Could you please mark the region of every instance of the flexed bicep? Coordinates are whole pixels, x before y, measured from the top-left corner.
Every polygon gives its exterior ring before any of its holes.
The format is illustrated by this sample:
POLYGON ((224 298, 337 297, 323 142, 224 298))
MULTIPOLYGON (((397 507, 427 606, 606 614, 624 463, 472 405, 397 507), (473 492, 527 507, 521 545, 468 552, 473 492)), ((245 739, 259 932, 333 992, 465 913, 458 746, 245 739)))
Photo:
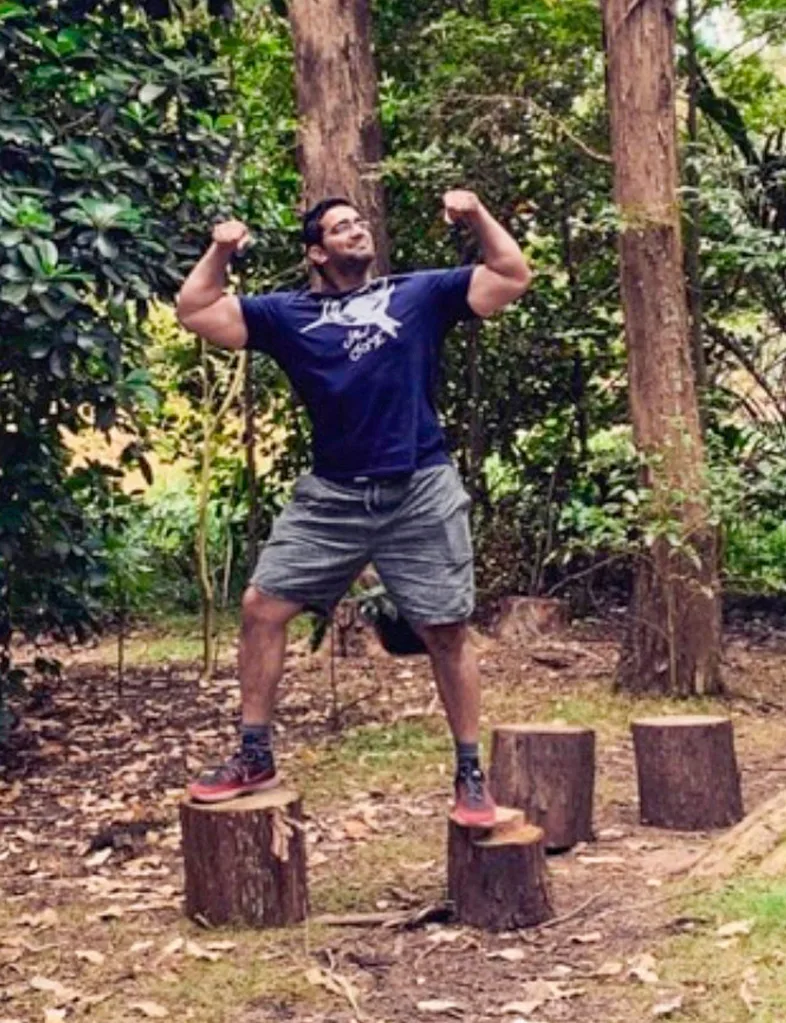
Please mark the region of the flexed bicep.
POLYGON ((178 316, 183 326, 216 345, 231 349, 240 349, 246 346, 248 339, 248 331, 239 299, 233 295, 224 295, 210 305, 178 316))

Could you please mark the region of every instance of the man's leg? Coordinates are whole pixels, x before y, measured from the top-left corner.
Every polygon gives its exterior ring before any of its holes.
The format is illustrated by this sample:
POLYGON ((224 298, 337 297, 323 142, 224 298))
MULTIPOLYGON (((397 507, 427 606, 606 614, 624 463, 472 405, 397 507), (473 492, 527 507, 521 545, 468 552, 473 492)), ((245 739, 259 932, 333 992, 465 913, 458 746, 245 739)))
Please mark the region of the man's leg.
POLYGON ((444 706, 450 728, 456 743, 477 744, 479 740, 480 695, 480 681, 476 655, 470 639, 466 622, 452 624, 416 627, 427 648, 438 690, 444 706))
POLYGON ((455 803, 452 812, 453 817, 462 824, 481 826, 493 823, 495 816, 495 805, 489 794, 485 777, 480 766, 479 736, 480 732, 480 681, 476 655, 470 639, 468 625, 464 622, 442 625, 420 625, 416 627, 428 650, 437 687, 444 706, 456 749, 455 803))
POLYGON ((276 692, 283 673, 288 623, 303 609, 301 604, 263 594, 255 587, 249 586, 243 596, 239 656, 239 670, 242 705, 242 726, 247 727, 269 725, 273 714, 276 692))
POLYGON ((247 793, 269 789, 278 783, 272 746, 271 723, 277 688, 283 673, 288 622, 302 609, 302 604, 264 594, 254 586, 249 586, 243 596, 239 656, 239 669, 241 688, 241 750, 216 769, 208 772, 190 785, 188 791, 192 799, 203 802, 221 802, 247 793))
POLYGON ((473 557, 469 525, 470 500, 453 465, 441 465, 414 473, 397 503, 383 519, 374 544, 373 561, 398 610, 419 633, 430 655, 435 678, 456 744, 457 761, 455 819, 465 824, 483 826, 494 822, 495 812, 480 765, 478 744, 480 704, 478 667, 467 624, 474 605, 473 557))
POLYGON ((292 500, 275 522, 243 598, 239 661, 242 704, 241 749, 225 763, 188 787, 192 799, 215 802, 271 787, 277 783, 271 740, 271 723, 276 691, 282 675, 288 622, 306 605, 328 610, 333 607, 369 558, 367 547, 368 513, 361 488, 350 489, 326 483, 308 475, 297 482, 292 500))

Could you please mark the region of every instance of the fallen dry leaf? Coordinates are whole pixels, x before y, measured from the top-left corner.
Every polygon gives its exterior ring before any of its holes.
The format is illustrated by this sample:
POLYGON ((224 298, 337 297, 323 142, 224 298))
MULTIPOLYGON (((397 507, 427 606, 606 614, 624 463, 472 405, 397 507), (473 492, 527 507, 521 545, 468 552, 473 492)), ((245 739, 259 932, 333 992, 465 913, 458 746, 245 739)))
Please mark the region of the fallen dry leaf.
POLYGON ((416 1007, 418 1011, 431 1014, 452 1013, 462 1013, 466 1010, 466 1006, 462 1003, 451 1000, 443 999, 436 999, 434 1000, 426 1000, 418 1002, 416 1007))
POLYGON ((716 932, 717 936, 721 938, 729 938, 741 935, 747 935, 751 933, 755 922, 749 918, 730 922, 719 927, 716 932))
POLYGON ((97 851, 86 857, 85 861, 85 865, 92 868, 100 866, 106 863, 113 853, 113 848, 110 846, 97 851))
POLYGON ((71 988, 67 987, 58 981, 38 975, 35 975, 29 982, 30 987, 36 990, 47 993, 52 995, 55 1001, 55 1006, 59 1007, 75 1001, 79 998, 79 992, 71 988))
POLYGON ((656 971, 656 960, 650 953, 642 953, 628 960, 629 970, 629 976, 643 983, 650 984, 658 983, 658 975, 656 971))
POLYGON ((602 933, 599 931, 594 931, 581 934, 575 934, 570 937, 570 941, 577 944, 588 944, 597 943, 602 940, 602 933))
POLYGON ((452 943, 466 933, 460 929, 438 929, 427 935, 427 940, 434 944, 438 944, 452 943))
POLYGON ((66 1009, 48 1008, 44 1012, 44 1023, 62 1023, 66 1018, 66 1009))
POLYGON ((205 943, 205 948, 212 951, 221 952, 227 952, 235 950, 237 947, 237 943, 235 942, 224 940, 214 941, 205 943))
POLYGON ((487 959, 500 959, 509 962, 521 962, 525 957, 525 953, 523 949, 513 948, 494 951, 487 954, 487 959))
POLYGON ((139 1001, 128 1004, 129 1009, 136 1011, 148 1018, 152 1018, 157 1019, 166 1018, 169 1014, 167 1009, 159 1004, 151 1001, 139 1001))
POLYGON ((522 999, 505 1004, 500 1011, 504 1013, 516 1013, 527 1017, 548 1002, 577 997, 584 993, 583 989, 578 988, 572 989, 563 987, 562 981, 549 981, 541 978, 526 982, 522 987, 522 999))
POLYGON ((54 909, 48 908, 36 914, 27 914, 21 917, 19 921, 19 925, 31 927, 33 929, 43 929, 55 926, 59 923, 59 917, 57 913, 54 909))
POLYGON ((652 1015, 657 1018, 661 1018, 668 1017, 681 1010, 683 1006, 683 996, 679 994, 660 1002, 653 1006, 652 1015))
POLYGON ((217 951, 209 950, 198 943, 193 941, 186 941, 184 948, 185 954, 197 959, 207 961, 216 962, 220 960, 222 955, 217 951))
POLYGON ((148 951, 154 946, 154 942, 151 940, 145 940, 139 941, 133 943, 129 950, 130 954, 136 954, 148 951))
POLYGON ((355 818, 345 821, 344 828, 344 832, 347 837, 352 840, 362 840, 367 839, 372 835, 372 830, 365 821, 355 818))
POLYGON ((93 950, 77 950, 75 953, 77 959, 88 962, 93 965, 100 966, 105 962, 105 956, 103 953, 93 950))

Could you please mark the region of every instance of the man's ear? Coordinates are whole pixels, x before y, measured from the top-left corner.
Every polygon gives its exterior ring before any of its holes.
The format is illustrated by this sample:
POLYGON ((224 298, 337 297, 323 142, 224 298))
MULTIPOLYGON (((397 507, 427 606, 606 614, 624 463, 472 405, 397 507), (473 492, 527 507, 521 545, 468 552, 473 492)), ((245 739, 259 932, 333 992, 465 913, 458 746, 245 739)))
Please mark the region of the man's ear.
POLYGON ((307 256, 310 261, 317 266, 321 266, 325 264, 329 257, 323 248, 317 244, 312 244, 307 251, 307 256))

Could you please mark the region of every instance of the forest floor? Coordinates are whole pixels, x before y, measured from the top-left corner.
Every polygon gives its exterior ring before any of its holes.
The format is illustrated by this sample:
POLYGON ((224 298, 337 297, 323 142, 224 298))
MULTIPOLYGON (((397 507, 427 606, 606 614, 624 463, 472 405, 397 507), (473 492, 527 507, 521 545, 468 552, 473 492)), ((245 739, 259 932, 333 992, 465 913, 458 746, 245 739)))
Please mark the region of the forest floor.
POLYGON ((549 859, 557 922, 531 931, 493 936, 448 923, 407 929, 328 927, 314 918, 326 913, 420 908, 444 899, 446 811, 451 789, 451 747, 424 658, 339 658, 335 670, 340 716, 333 714, 329 661, 292 643, 280 704, 278 753, 285 775, 303 794, 308 821, 311 922, 284 931, 207 930, 183 918, 178 806, 186 780, 233 749, 238 699, 231 644, 226 642, 215 680, 201 683, 193 648, 176 637, 140 633, 131 641, 122 693, 118 693, 111 643, 67 657, 64 679, 28 692, 12 758, 0 777, 0 1023, 46 1023, 83 1019, 103 1023, 163 1018, 201 1023, 467 1021, 608 1023, 658 1018, 716 1023, 782 1023, 786 1018, 786 881, 744 876, 729 884, 695 886, 680 872, 713 836, 667 832, 639 826, 629 721, 641 714, 713 710, 733 716, 747 811, 783 784, 786 756, 786 634, 764 627, 727 634, 724 671, 730 695, 722 701, 631 700, 611 692, 617 637, 609 623, 586 624, 527 646, 493 643, 482 651, 485 726, 504 721, 561 720, 597 729, 596 842, 549 859))

